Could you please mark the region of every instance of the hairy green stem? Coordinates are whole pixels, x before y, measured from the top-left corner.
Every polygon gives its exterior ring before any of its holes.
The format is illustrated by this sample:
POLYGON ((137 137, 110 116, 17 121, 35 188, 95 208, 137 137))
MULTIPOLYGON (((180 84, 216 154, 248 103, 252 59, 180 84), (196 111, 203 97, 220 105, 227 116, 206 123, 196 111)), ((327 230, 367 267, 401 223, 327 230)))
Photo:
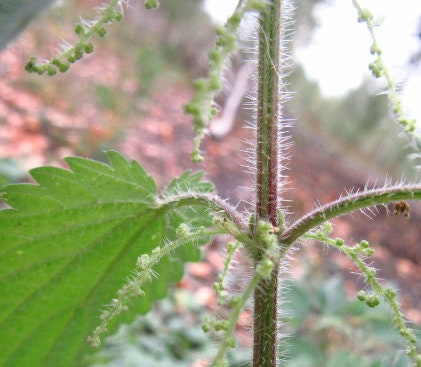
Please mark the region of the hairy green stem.
POLYGON ((313 228, 320 225, 330 219, 357 210, 367 208, 371 206, 385 204, 400 200, 421 200, 421 185, 407 186, 398 185, 394 187, 374 189, 359 193, 349 195, 322 206, 309 213, 298 220, 285 230, 280 239, 282 244, 290 245, 296 240, 308 231, 313 228))
MULTIPOLYGON (((281 24, 282 0, 273 0, 268 2, 266 9, 261 12, 259 23, 258 72, 256 159, 256 186, 257 190, 256 207, 256 223, 261 220, 270 222, 275 228, 278 224, 278 212, 279 156, 279 133, 278 124, 280 116, 280 64, 281 24)), ((276 366, 277 356, 277 319, 278 267, 274 266, 270 279, 261 280, 256 287, 254 295, 254 334, 253 367, 271 367, 276 366)), ((257 256, 256 261, 260 260, 261 256, 257 256)))
POLYGON ((161 213, 162 211, 166 212, 178 208, 188 206, 202 206, 218 214, 223 214, 229 217, 234 222, 236 226, 244 232, 247 232, 248 228, 248 223, 245 217, 234 207, 225 200, 216 195, 211 193, 192 192, 187 194, 174 195, 156 200, 156 205, 161 213))

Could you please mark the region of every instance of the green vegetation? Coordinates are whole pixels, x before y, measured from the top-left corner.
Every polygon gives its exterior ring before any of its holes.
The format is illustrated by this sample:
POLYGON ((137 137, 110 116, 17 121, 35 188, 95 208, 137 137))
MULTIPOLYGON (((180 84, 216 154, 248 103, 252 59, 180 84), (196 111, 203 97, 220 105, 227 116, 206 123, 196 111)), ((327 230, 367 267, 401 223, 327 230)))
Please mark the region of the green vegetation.
MULTIPOLYGON (((65 158, 69 169, 42 167, 29 171, 36 184, 12 184, 0 188, 0 196, 8 207, 0 211, 0 284, 2 292, 0 323, 0 367, 66 367, 86 365, 94 360, 92 347, 100 347, 104 337, 116 331, 119 324, 135 320, 135 315, 148 313, 155 302, 167 296, 169 287, 182 278, 185 264, 200 259, 200 247, 216 236, 230 236, 223 270, 214 283, 219 305, 226 311, 221 318, 206 316, 202 326, 203 331, 219 335, 219 348, 212 360, 212 366, 234 365, 227 357, 236 348, 235 329, 242 312, 253 301, 253 356, 249 362, 255 367, 299 366, 310 362, 319 365, 387 366, 376 354, 373 362, 367 362, 359 353, 379 345, 361 337, 350 350, 341 349, 331 354, 327 343, 332 332, 340 340, 354 340, 352 334, 360 325, 376 334, 385 324, 373 326, 372 312, 360 309, 365 304, 369 310, 388 303, 391 314, 390 324, 394 326, 405 346, 405 358, 393 353, 399 361, 421 367, 421 356, 418 352, 416 335, 405 320, 395 291, 381 284, 376 277, 377 271, 369 262, 374 252, 369 242, 363 239, 355 245, 347 245, 343 239, 330 237, 331 227, 329 220, 356 211, 394 203, 396 214, 409 215, 409 200, 421 200, 421 185, 401 182, 350 193, 298 217, 289 212, 284 195, 286 187, 290 120, 284 113, 284 105, 290 96, 285 89, 289 57, 286 44, 292 9, 291 2, 284 0, 240 0, 236 9, 225 25, 216 28, 216 45, 209 51, 209 76, 195 80, 194 87, 196 94, 184 107, 193 118, 194 139, 193 161, 204 160, 200 147, 210 120, 217 112, 213 100, 222 88, 222 71, 228 56, 238 48, 238 28, 245 16, 256 16, 257 83, 255 101, 255 140, 248 155, 254 179, 255 199, 243 212, 216 195, 212 183, 202 180, 203 173, 186 171, 161 190, 138 162, 128 160, 116 151, 108 151, 108 164, 78 157, 65 158), (298 243, 307 239, 335 249, 350 259, 361 274, 365 286, 358 294, 358 306, 348 304, 339 290, 342 283, 334 277, 326 283, 314 281, 319 290, 315 292, 289 282, 287 276, 289 260, 294 256, 298 243), (250 274, 236 293, 229 291, 228 276, 235 268, 235 255, 241 248, 250 264, 250 274), (282 337, 287 331, 286 320, 306 334, 284 349, 282 337), (312 338, 312 328, 303 327, 315 304, 320 309, 316 326, 320 339, 312 338), (284 300, 297 301, 292 317, 284 300), (350 318, 350 329, 344 328, 344 319, 350 318), (281 288, 288 285, 291 291, 282 292, 281 288)), ((51 76, 69 71, 78 61, 94 51, 93 39, 105 37, 110 24, 123 20, 125 1, 113 0, 99 9, 93 21, 82 20, 74 27, 75 43, 48 61, 40 62, 32 56, 26 64, 26 70, 35 74, 51 76)), ((386 76, 390 92, 389 97, 399 125, 416 146, 418 140, 413 122, 404 115, 393 81, 383 63, 379 46, 374 36, 371 13, 354 2, 360 21, 367 23, 373 42, 371 50, 375 58, 370 67, 376 77, 386 76)), ((144 95, 164 68, 154 53, 145 48, 135 55, 142 64, 149 65, 136 77, 143 85, 138 94, 144 95)), ((98 84, 95 89, 98 103, 103 109, 119 110, 122 102, 110 88, 98 84)), ((172 340, 199 349, 204 344, 191 328, 172 340)), ((371 126, 381 110, 377 107, 355 115, 361 127, 371 126)), ((349 112, 355 104, 362 104, 357 95, 351 95, 342 107, 349 112)), ((349 141, 356 139, 353 129, 347 132, 346 125, 340 130, 349 141)), ((158 1, 145 0, 145 9, 158 8, 158 1)), ((173 357, 181 358, 184 354, 172 348, 173 357)), ((162 47, 163 53, 176 51, 162 47)), ((168 329, 177 334, 181 329, 168 329)))

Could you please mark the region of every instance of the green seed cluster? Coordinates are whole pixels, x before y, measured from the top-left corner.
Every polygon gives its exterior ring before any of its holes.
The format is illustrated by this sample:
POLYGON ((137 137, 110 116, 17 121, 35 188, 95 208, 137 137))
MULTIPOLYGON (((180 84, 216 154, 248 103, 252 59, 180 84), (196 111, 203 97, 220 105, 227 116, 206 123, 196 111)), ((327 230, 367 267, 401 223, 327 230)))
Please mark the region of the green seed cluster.
POLYGON ((94 52, 94 46, 90 39, 96 35, 100 38, 104 38, 107 32, 105 26, 114 22, 119 22, 123 19, 122 6, 122 0, 111 0, 109 4, 98 10, 99 13, 97 19, 93 21, 82 21, 75 26, 74 31, 79 38, 75 45, 68 48, 61 54, 49 61, 41 63, 33 56, 28 60, 25 66, 25 70, 31 73, 35 73, 40 75, 45 74, 52 76, 58 73, 64 73, 70 69, 70 65, 83 58, 85 54, 90 54, 94 52))
POLYGON ((380 295, 388 303, 392 311, 393 317, 392 322, 399 331, 401 335, 407 342, 407 353, 412 359, 417 367, 421 367, 421 356, 417 351, 416 346, 417 340, 414 331, 408 327, 398 301, 396 299, 397 295, 395 291, 390 288, 382 286, 376 278, 376 269, 366 265, 364 259, 372 256, 374 252, 368 241, 364 240, 354 246, 347 246, 341 238, 333 239, 328 237, 331 230, 331 225, 325 225, 317 230, 307 233, 305 237, 323 242, 325 244, 333 246, 353 260, 354 264, 358 267, 364 276, 366 283, 372 290, 369 292, 362 290, 358 292, 357 296, 358 300, 365 302, 368 307, 373 308, 380 304, 380 295))
POLYGON ((145 0, 144 4, 145 8, 149 10, 151 9, 155 9, 159 7, 159 2, 156 0, 145 0))
POLYGON ((372 40, 372 44, 370 48, 370 53, 376 57, 369 65, 369 69, 374 77, 377 78, 384 77, 387 83, 388 93, 390 104, 391 102, 392 109, 397 121, 412 138, 417 148, 421 150, 421 136, 416 133, 416 120, 408 117, 403 107, 402 102, 398 95, 396 83, 394 81, 384 63, 382 56, 382 51, 378 44, 374 30, 375 25, 373 21, 373 15, 368 9, 362 8, 357 0, 352 0, 354 5, 358 12, 358 21, 366 24, 372 40))
POLYGON ((183 223, 178 227, 176 231, 178 238, 170 242, 166 242, 163 246, 159 246, 153 249, 150 254, 143 254, 139 256, 136 262, 136 269, 131 277, 123 287, 119 289, 116 296, 101 314, 100 317, 101 322, 93 331, 91 335, 87 338, 87 342, 94 347, 99 347, 101 344, 101 336, 107 331, 107 327, 113 318, 124 312, 128 311, 128 305, 132 299, 146 295, 142 288, 145 283, 152 281, 156 274, 153 269, 164 257, 169 255, 171 252, 184 245, 203 238, 207 238, 221 233, 221 231, 207 230, 203 227, 198 227, 193 232, 187 224, 183 223))
MULTIPOLYGON (((225 288, 225 280, 232 262, 234 255, 240 244, 239 242, 229 242, 227 245, 227 252, 226 256, 224 260, 224 268, 222 273, 218 275, 217 280, 213 285, 213 289, 214 289, 217 295, 218 301, 218 305, 221 306, 224 304, 228 296, 228 292, 225 288)), ((236 301, 232 300, 237 297, 230 298, 230 306, 233 307, 236 301)))
MULTIPOLYGON (((253 275, 243 292, 230 298, 228 305, 231 309, 231 316, 227 319, 217 319, 210 317, 206 317, 202 326, 203 332, 211 332, 211 331, 223 333, 221 344, 218 353, 213 362, 212 366, 229 366, 226 357, 228 350, 235 347, 234 331, 242 310, 260 281, 264 279, 270 280, 273 275, 273 270, 278 262, 278 256, 269 249, 263 256, 262 260, 259 262, 253 275)), ((213 285, 218 293, 225 292, 223 284, 223 276, 218 278, 217 282, 213 285)), ((237 249, 240 243, 231 243, 229 247, 230 254, 237 249)))
POLYGON ((128 301, 134 298, 144 296, 145 294, 141 288, 146 282, 150 282, 153 278, 154 272, 152 268, 162 256, 160 247, 156 247, 152 252, 151 256, 144 254, 137 259, 135 275, 117 292, 117 297, 111 300, 110 304, 108 306, 100 315, 101 322, 93 331, 91 336, 88 336, 86 340, 92 347, 97 348, 101 345, 101 335, 107 331, 107 327, 113 318, 123 313, 128 311, 128 301))
POLYGON ((195 81, 194 86, 195 94, 191 101, 184 106, 185 112, 191 115, 193 119, 193 127, 197 136, 194 140, 194 148, 191 154, 191 158, 193 162, 200 162, 204 159, 200 151, 200 144, 205 135, 205 131, 211 119, 217 114, 218 110, 213 104, 214 99, 216 95, 222 88, 222 72, 225 61, 229 55, 236 50, 238 37, 237 30, 245 13, 251 11, 261 11, 266 8, 267 4, 264 0, 250 0, 241 2, 225 25, 216 28, 216 43, 209 53, 209 74, 207 78, 201 78, 195 81))
POLYGON ((373 308, 379 305, 380 304, 380 300, 378 295, 376 294, 367 294, 365 291, 361 290, 357 295, 358 300, 359 300, 366 303, 370 308, 373 308))

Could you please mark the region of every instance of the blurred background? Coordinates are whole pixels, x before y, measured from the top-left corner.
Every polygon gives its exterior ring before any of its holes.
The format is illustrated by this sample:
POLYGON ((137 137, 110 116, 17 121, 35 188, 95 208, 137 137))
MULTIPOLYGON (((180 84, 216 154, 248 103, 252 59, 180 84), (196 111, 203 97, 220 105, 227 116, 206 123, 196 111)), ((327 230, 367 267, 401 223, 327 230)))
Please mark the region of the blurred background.
MULTIPOLYGON (((26 74, 24 64, 31 55, 48 58, 55 55, 61 39, 72 43, 74 25, 80 14, 89 19, 96 15, 92 9, 101 3, 91 0, 61 1, 54 3, 0 52, 0 185, 30 180, 27 170, 45 164, 61 166, 63 157, 75 154, 104 161, 104 150, 115 149, 140 162, 162 187, 186 169, 203 169, 216 185, 218 194, 246 210, 253 200, 252 179, 247 173, 244 151, 249 146, 244 142, 253 138, 253 130, 244 128, 252 116, 246 95, 254 88, 247 76, 254 71, 252 63, 245 62, 253 56, 242 52, 232 56, 225 76, 228 86, 216 99, 221 111, 214 122, 203 145, 206 156, 205 164, 197 165, 190 162, 193 135, 190 118, 183 113, 183 104, 192 97, 192 80, 207 73, 207 52, 214 43, 213 29, 218 21, 213 3, 196 0, 162 1, 158 11, 144 11, 141 1, 129 3, 123 23, 111 25, 105 40, 95 40, 96 52, 73 65, 69 73, 51 77, 26 74)), ((294 39, 289 45, 293 59, 288 80, 293 97, 285 106, 285 117, 293 120, 289 168, 290 177, 284 199, 295 218, 322 203, 336 198, 345 192, 400 179, 414 180, 418 175, 410 158, 411 148, 390 117, 387 98, 380 83, 363 76, 347 88, 332 92, 308 65, 324 63, 319 34, 325 29, 323 14, 336 4, 332 0, 303 0, 296 3, 296 21, 293 26, 294 39)), ((291 357, 285 366, 410 366, 402 351, 398 333, 391 329, 387 307, 371 310, 353 300, 363 283, 348 260, 325 248, 303 244, 291 266, 291 279, 286 283, 291 302, 283 307, 291 338, 282 348, 291 357)), ((205 249, 203 262, 191 265, 189 275, 176 287, 170 300, 160 303, 151 317, 141 318, 109 339, 105 350, 96 355, 89 362, 91 366, 196 366, 216 350, 215 342, 201 332, 200 321, 206 309, 216 312, 214 294, 211 285, 223 261, 222 245, 216 242, 205 249)), ((375 247, 374 265, 380 269, 378 276, 400 290, 400 299, 411 322, 421 325, 421 264, 420 239, 421 207, 411 203, 411 217, 393 216, 393 208, 380 208, 371 218, 361 213, 335 220, 334 236, 341 236, 350 244, 366 239, 375 247)), ((414 47, 394 52, 402 54, 406 81, 421 70, 421 21, 403 35, 414 47)), ((232 354, 230 366, 247 366, 250 314, 246 310, 238 329, 240 349, 232 354)), ((248 19, 241 31, 241 43, 248 48, 252 43, 250 32, 253 21, 248 19)), ((360 45, 359 37, 350 38, 354 46, 360 45)), ((246 273, 248 264, 245 259, 239 259, 246 273)), ((369 55, 368 45, 362 44, 361 50, 369 55)), ((241 283, 243 276, 232 280, 233 284, 241 283)), ((344 64, 344 76, 352 65, 344 64)), ((351 58, 337 50, 338 57, 351 58)), ((348 16, 356 23, 355 13, 348 16)), ((331 74, 330 81, 341 77, 331 74)), ((417 15, 421 20, 421 5, 417 15)))

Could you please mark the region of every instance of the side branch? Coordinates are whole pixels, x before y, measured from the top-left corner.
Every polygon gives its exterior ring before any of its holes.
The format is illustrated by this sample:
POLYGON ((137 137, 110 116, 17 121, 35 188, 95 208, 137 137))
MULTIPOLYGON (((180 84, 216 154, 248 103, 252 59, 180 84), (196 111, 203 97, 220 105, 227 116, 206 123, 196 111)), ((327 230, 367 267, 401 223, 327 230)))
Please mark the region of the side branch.
POLYGON ((397 186, 368 190, 364 192, 352 194, 338 199, 320 207, 307 214, 298 220, 285 230, 280 238, 280 242, 286 246, 290 245, 300 237, 311 229, 320 225, 329 219, 349 213, 353 211, 362 209, 377 205, 386 204, 399 200, 421 200, 421 185, 407 187, 397 186))
POLYGON ((156 207, 160 211, 166 211, 187 206, 202 206, 206 207, 211 211, 218 214, 223 213, 233 221, 239 229, 245 232, 248 231, 248 220, 233 206, 225 200, 214 194, 198 192, 192 192, 178 195, 172 195, 156 201, 156 207))
POLYGON ((190 242, 196 241, 202 238, 224 234, 218 229, 207 229, 201 228, 194 232, 189 232, 187 227, 180 228, 178 230, 179 238, 174 241, 164 242, 164 246, 157 247, 149 254, 143 254, 137 259, 136 268, 133 274, 128 279, 126 284, 117 291, 116 298, 112 299, 110 303, 99 317, 101 321, 97 327, 93 330, 92 334, 85 339, 92 347, 97 348, 101 345, 101 335, 105 333, 109 324, 113 318, 129 310, 128 305, 132 299, 146 295, 142 288, 146 282, 151 282, 157 275, 153 269, 163 258, 178 248, 190 242))

